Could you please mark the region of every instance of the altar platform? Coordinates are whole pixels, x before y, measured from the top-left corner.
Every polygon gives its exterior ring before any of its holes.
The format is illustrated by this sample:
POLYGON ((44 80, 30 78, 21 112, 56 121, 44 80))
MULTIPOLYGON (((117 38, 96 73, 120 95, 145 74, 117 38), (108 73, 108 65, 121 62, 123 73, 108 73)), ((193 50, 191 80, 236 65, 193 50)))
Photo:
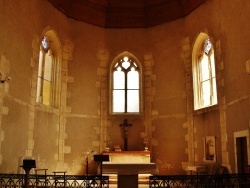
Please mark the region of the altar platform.
MULTIPOLYGON (((102 165, 102 174, 105 175, 109 175, 110 177, 117 176, 117 187, 120 188, 139 188, 139 178, 142 177, 148 177, 152 174, 158 174, 158 170, 156 165, 155 163, 151 163, 150 151, 106 151, 101 154, 105 155, 109 155, 109 162, 103 162, 102 165)), ((143 178, 144 180, 145 182, 145 178, 143 178)))

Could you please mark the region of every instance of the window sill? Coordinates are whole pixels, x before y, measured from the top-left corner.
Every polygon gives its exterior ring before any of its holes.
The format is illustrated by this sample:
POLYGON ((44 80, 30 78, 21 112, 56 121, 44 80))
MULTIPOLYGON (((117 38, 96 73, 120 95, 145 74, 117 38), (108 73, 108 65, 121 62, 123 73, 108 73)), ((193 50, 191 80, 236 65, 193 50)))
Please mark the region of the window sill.
POLYGON ((109 116, 113 117, 117 117, 121 118, 122 117, 126 118, 133 117, 133 118, 136 117, 141 117, 144 115, 141 113, 110 113, 109 116))
POLYGON ((45 105, 40 103, 36 103, 36 109, 43 111, 49 112, 52 113, 58 113, 59 111, 60 110, 53 107, 45 105))
POLYGON ((213 111, 217 111, 219 108, 218 104, 210 106, 209 106, 194 110, 194 114, 197 115, 207 113, 213 111))

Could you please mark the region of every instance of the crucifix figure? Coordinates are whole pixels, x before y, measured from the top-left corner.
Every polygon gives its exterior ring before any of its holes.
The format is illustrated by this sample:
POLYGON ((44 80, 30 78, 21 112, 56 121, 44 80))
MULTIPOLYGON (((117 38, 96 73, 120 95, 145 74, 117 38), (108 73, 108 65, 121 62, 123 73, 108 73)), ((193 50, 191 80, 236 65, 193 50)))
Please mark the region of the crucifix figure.
POLYGON ((127 119, 124 119, 124 121, 121 125, 120 123, 120 127, 123 127, 124 135, 124 150, 127 151, 128 149, 128 142, 127 144, 128 136, 128 128, 132 126, 132 124, 129 124, 127 121, 127 119))

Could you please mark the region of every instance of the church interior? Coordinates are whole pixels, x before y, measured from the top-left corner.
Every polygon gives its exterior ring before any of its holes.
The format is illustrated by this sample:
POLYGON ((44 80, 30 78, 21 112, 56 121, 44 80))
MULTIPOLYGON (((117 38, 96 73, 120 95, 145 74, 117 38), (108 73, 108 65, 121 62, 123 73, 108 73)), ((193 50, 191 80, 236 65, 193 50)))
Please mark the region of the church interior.
MULTIPOLYGON (((37 168, 47 168, 49 174, 55 171, 65 170, 69 174, 97 174, 97 165, 93 158, 95 154, 109 153, 125 155, 129 153, 134 156, 143 152, 150 156, 150 162, 155 163, 159 174, 176 175, 186 174, 189 166, 225 166, 230 173, 246 173, 250 164, 250 142, 249 138, 250 124, 250 29, 249 21, 250 0, 76 0, 48 0, 18 1, 0 0, 0 162, 0 173, 22 173, 20 166, 22 159, 29 158, 35 159, 37 168)), ((125 159, 131 162, 131 157, 125 159)))

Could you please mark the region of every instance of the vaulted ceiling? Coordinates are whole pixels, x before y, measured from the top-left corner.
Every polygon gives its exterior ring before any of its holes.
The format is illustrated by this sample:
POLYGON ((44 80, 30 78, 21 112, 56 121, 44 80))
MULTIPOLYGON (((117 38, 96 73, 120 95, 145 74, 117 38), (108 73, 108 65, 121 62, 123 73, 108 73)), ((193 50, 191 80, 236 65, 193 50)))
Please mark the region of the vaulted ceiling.
POLYGON ((73 19, 94 25, 105 28, 145 28, 157 25, 185 17, 199 6, 207 0, 48 0, 51 4, 68 17, 73 19))

